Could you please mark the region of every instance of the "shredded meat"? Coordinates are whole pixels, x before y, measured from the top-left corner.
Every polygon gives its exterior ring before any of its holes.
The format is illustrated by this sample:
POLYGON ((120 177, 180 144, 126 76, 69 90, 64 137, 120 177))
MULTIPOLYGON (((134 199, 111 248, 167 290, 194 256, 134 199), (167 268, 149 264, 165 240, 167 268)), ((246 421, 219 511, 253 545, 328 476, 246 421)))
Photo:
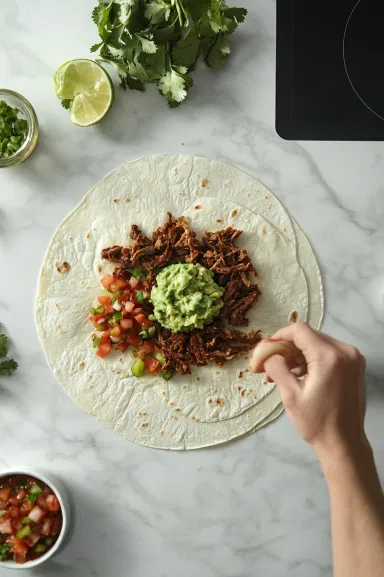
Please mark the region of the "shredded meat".
POLYGON ((219 365, 247 351, 255 345, 260 338, 257 334, 247 334, 224 327, 223 320, 234 326, 248 326, 249 322, 246 316, 250 308, 257 300, 261 293, 257 284, 253 283, 250 276, 256 272, 246 250, 235 245, 243 231, 230 228, 207 233, 200 241, 183 217, 174 220, 169 212, 167 221, 152 233, 151 239, 144 235, 136 225, 132 225, 130 236, 134 243, 127 247, 113 246, 102 251, 102 258, 117 263, 114 275, 127 279, 130 275, 129 270, 138 267, 145 272, 144 289, 149 293, 156 282, 156 276, 160 269, 173 263, 198 263, 214 272, 214 281, 225 289, 223 297, 224 304, 214 324, 188 333, 173 333, 161 328, 158 337, 158 344, 162 350, 167 362, 163 370, 173 370, 184 375, 190 372, 190 365, 204 365, 210 362, 215 362, 219 365))
POLYGON ((157 344, 161 349, 166 361, 163 370, 167 370, 174 371, 180 374, 190 374, 190 365, 206 365, 210 362, 215 362, 218 366, 222 366, 225 362, 241 355, 253 348, 261 339, 260 333, 252 333, 248 334, 235 330, 214 325, 210 325, 200 330, 195 330, 189 333, 173 333, 167 330, 162 331, 158 337, 157 344))

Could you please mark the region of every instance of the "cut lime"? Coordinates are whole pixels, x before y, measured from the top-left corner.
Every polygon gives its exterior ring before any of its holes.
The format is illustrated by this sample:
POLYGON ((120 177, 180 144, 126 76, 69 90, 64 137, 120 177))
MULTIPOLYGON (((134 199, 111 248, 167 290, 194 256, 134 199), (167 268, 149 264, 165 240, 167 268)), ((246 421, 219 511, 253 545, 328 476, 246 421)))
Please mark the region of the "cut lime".
POLYGON ((56 96, 62 100, 63 106, 70 109, 71 122, 79 126, 85 127, 93 125, 101 121, 107 113, 112 105, 114 92, 112 81, 108 74, 100 65, 93 61, 85 59, 77 59, 64 63, 56 72, 54 78, 56 96))

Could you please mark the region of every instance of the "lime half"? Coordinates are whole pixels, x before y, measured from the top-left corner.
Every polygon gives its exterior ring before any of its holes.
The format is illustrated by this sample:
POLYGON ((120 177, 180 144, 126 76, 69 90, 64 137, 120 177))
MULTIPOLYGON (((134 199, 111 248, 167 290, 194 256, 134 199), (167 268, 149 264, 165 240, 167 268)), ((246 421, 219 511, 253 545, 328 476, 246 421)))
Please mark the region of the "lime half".
POLYGON ((54 78, 56 96, 61 100, 63 105, 70 110, 71 120, 75 125, 85 127, 93 125, 101 121, 107 113, 112 105, 114 92, 111 79, 106 71, 98 64, 92 60, 84 59, 77 59, 64 63, 56 72, 54 78))

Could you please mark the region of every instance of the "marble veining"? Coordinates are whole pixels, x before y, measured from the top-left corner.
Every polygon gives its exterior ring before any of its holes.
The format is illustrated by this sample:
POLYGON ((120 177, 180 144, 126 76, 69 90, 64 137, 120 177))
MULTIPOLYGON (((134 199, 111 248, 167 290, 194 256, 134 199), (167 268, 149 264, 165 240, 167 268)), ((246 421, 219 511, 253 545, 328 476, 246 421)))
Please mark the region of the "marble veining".
MULTIPOLYGON (((368 359, 368 411, 367 426, 382 478, 384 474, 384 354, 384 168, 382 143, 295 143, 282 141, 274 131, 275 0, 238 0, 249 9, 248 19, 234 38, 232 59, 225 72, 215 74, 201 67, 187 103, 177 110, 169 110, 154 88, 145 95, 117 90, 115 104, 107 120, 90 129, 75 128, 54 96, 52 77, 57 66, 70 58, 85 57, 98 36, 90 17, 94 1, 2 0, 0 14, 0 57, 1 85, 22 92, 35 106, 42 129, 37 151, 24 165, 0 172, 0 319, 12 341, 11 352, 21 366, 13 378, 0 380, 0 467, 29 465, 55 473, 65 481, 74 501, 74 532, 65 550, 53 561, 37 571, 25 571, 26 575, 85 577, 254 577, 327 577, 332 576, 328 496, 319 467, 310 449, 299 439, 285 416, 255 435, 225 447, 186 454, 149 450, 129 443, 112 434, 79 409, 56 384, 43 357, 34 326, 33 307, 37 274, 53 230, 93 184, 116 166, 137 157, 160 152, 199 154, 234 164, 259 178, 279 196, 309 237, 320 260, 326 287, 325 329, 340 338, 358 344, 368 359)), ((8 570, 1 570, 2 577, 14 575, 8 570)))

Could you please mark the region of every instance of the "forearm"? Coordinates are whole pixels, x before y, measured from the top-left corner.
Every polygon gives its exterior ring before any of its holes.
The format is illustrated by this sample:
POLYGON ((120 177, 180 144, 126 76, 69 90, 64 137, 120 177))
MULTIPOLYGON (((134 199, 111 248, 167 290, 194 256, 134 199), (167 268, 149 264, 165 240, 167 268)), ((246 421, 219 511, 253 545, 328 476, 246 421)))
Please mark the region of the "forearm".
POLYGON ((329 488, 331 508, 333 552, 334 556, 334 577, 382 577, 384 573, 384 498, 374 461, 372 450, 367 443, 352 451, 340 450, 333 454, 321 457, 325 477, 329 488))

